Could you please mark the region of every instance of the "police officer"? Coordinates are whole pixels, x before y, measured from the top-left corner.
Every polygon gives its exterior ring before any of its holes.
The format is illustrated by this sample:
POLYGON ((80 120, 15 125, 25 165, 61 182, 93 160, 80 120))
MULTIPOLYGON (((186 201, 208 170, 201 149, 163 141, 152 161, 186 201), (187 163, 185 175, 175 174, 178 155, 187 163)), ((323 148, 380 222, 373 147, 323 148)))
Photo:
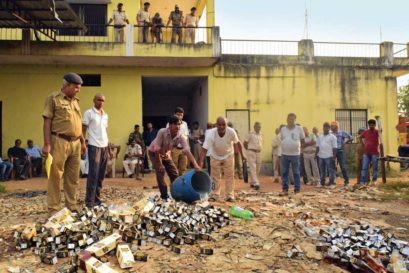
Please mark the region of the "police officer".
POLYGON ((63 83, 61 91, 52 93, 46 100, 43 113, 44 123, 44 145, 42 151, 46 158, 51 153, 53 160, 48 181, 47 203, 50 216, 59 210, 61 196, 60 195, 60 183, 62 177, 63 183, 66 207, 72 211, 77 211, 77 206, 76 193, 79 182, 80 160, 81 154, 85 154, 86 147, 82 132, 82 117, 79 104, 79 100, 76 96, 80 89, 83 82, 80 76, 74 73, 68 73, 63 78, 63 83))

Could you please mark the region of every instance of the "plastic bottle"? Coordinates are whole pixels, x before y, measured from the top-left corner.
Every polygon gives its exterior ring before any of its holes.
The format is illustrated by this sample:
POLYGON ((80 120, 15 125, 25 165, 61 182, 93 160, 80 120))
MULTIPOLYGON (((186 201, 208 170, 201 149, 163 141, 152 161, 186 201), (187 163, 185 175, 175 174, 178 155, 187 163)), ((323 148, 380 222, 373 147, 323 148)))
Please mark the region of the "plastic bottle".
POLYGON ((237 206, 232 206, 230 210, 230 214, 235 217, 238 217, 243 219, 248 220, 252 219, 254 217, 253 213, 249 211, 244 209, 237 206))

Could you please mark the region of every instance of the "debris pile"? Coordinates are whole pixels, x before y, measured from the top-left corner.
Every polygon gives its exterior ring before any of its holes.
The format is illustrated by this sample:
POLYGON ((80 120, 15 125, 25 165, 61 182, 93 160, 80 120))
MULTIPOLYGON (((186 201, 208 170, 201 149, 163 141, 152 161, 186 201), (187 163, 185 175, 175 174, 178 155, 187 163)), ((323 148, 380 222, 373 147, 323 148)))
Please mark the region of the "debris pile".
POLYGON ((324 259, 329 262, 334 263, 353 272, 375 272, 380 273, 385 272, 407 272, 409 269, 409 247, 408 242, 397 239, 394 235, 374 226, 359 222, 350 223, 336 218, 326 219, 315 219, 309 214, 303 214, 301 219, 297 219, 294 223, 299 228, 309 237, 315 238, 320 241, 316 245, 316 250, 326 253, 324 259))
MULTIPOLYGON (((69 258, 69 262, 60 267, 59 272, 74 272, 78 267, 89 272, 116 272, 114 271, 95 271, 95 268, 101 268, 103 263, 109 258, 105 255, 117 256, 121 268, 130 268, 135 261, 147 261, 149 257, 138 249, 149 241, 166 247, 178 254, 184 253, 183 244, 193 245, 199 240, 213 240, 211 232, 230 224, 229 214, 223 209, 214 207, 210 205, 189 205, 185 203, 171 201, 165 202, 157 198, 146 198, 139 201, 134 206, 126 205, 97 206, 92 209, 85 208, 78 212, 72 212, 65 208, 54 215, 43 225, 39 223, 28 226, 21 230, 16 230, 13 235, 17 250, 24 250, 33 247, 35 254, 39 255, 42 262, 46 264, 56 264, 58 258, 69 258)), ((202 255, 213 255, 213 249, 205 248, 201 249, 202 255)))

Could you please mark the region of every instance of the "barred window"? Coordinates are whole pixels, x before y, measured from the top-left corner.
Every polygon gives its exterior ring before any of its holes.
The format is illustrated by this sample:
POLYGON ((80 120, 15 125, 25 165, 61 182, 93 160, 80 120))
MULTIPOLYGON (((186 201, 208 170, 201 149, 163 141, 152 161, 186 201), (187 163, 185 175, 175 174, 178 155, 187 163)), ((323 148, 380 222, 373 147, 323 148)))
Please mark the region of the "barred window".
POLYGON ((70 5, 73 10, 79 17, 86 27, 86 30, 64 29, 59 30, 59 35, 80 36, 107 36, 107 29, 106 25, 107 21, 107 4, 77 4, 71 3, 70 5))
POLYGON ((337 109, 335 112, 335 120, 339 122, 340 128, 342 130, 353 136, 354 142, 358 141, 357 140, 358 132, 359 128, 363 127, 366 128, 367 126, 367 110, 365 109, 337 109))

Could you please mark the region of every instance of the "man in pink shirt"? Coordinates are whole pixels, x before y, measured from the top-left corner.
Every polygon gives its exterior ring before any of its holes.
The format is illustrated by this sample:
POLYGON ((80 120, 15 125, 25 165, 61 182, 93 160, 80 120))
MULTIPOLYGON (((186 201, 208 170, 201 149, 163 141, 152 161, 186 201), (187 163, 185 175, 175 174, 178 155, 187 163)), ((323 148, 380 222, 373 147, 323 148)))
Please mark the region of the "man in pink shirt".
POLYGON ((181 120, 176 116, 170 116, 168 119, 169 127, 160 129, 157 134, 156 138, 152 142, 148 148, 149 156, 154 165, 158 186, 161 194, 161 198, 165 200, 169 198, 167 186, 164 178, 165 176, 165 170, 168 175, 171 183, 179 176, 178 169, 172 160, 171 153, 172 149, 178 145, 182 146, 182 151, 189 159, 196 171, 200 171, 201 167, 197 163, 194 157, 190 151, 190 147, 186 139, 180 134, 181 120))

